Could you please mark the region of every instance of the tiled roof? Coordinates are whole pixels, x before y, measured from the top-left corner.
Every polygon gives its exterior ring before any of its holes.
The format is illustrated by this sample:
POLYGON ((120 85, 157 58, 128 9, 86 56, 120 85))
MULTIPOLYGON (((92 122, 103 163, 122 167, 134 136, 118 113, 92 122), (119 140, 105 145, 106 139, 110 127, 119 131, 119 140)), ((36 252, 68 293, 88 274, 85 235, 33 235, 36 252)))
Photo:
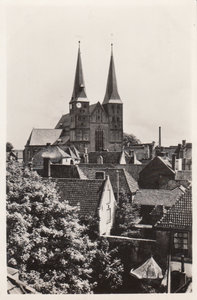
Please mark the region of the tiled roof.
POLYGON ((156 228, 171 229, 180 229, 191 230, 192 228, 192 188, 190 187, 184 194, 180 196, 180 197, 176 202, 167 212, 161 219, 161 220, 157 222, 155 226, 156 228))
POLYGON ((37 294, 37 292, 32 288, 27 285, 23 282, 18 279, 18 270, 16 270, 13 268, 8 267, 7 270, 7 293, 10 294, 37 294))
POLYGON ((75 206, 79 205, 80 203, 80 213, 83 215, 90 214, 88 215, 94 216, 96 213, 99 206, 104 185, 104 180, 91 180, 69 179, 54 179, 52 180, 56 182, 59 193, 61 198, 68 201, 70 205, 75 206))
POLYGON ((145 165, 135 165, 129 164, 131 165, 125 165, 124 168, 137 182, 139 178, 139 173, 144 169, 145 165))
POLYGON ((175 178, 175 180, 187 180, 191 181, 192 179, 192 171, 190 170, 184 170, 182 171, 176 171, 175 178))
POLYGON ((50 157, 51 162, 54 163, 58 163, 60 162, 62 158, 69 158, 70 156, 69 154, 64 152, 60 147, 51 145, 49 146, 47 146, 44 148, 35 153, 35 154, 33 157, 33 167, 35 168, 39 168, 43 166, 43 157, 50 157))
POLYGON ((96 173, 96 172, 101 171, 105 172, 106 175, 110 175, 109 176, 112 186, 114 193, 117 193, 117 171, 119 171, 119 181, 120 191, 123 190, 127 193, 135 193, 138 189, 138 185, 136 181, 128 172, 123 169, 100 167, 96 167, 100 165, 98 165, 94 167, 81 164, 80 163, 79 169, 81 169, 86 176, 90 179, 95 179, 96 173))
POLYGON ((88 155, 89 159, 89 163, 97 163, 97 160, 99 156, 102 156, 103 158, 103 163, 119 164, 122 153, 122 152, 100 151, 96 152, 89 152, 88 155))
POLYGON ((66 127, 70 125, 70 114, 68 113, 69 114, 62 115, 62 116, 57 124, 55 128, 57 129, 60 128, 66 127))
POLYGON ((179 188, 178 187, 172 190, 158 189, 141 189, 138 191, 137 192, 134 198, 134 203, 140 205, 154 206, 161 205, 165 206, 170 207, 174 204, 179 196, 183 194, 183 191, 179 188))
POLYGON ((60 136, 62 132, 62 129, 33 129, 27 142, 27 145, 32 146, 44 146, 48 143, 53 144, 60 136))
POLYGON ((156 262, 153 257, 150 257, 146 262, 136 269, 134 270, 133 268, 130 272, 130 274, 138 278, 139 279, 163 279, 162 270, 156 262))

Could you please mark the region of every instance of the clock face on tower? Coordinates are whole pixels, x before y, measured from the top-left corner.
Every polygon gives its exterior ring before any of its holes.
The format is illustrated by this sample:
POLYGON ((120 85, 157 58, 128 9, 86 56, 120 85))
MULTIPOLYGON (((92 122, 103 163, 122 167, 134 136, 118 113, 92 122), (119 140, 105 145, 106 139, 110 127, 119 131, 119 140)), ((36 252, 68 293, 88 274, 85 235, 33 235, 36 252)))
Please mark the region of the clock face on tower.
POLYGON ((79 108, 81 107, 81 103, 78 102, 76 105, 78 109, 79 108))

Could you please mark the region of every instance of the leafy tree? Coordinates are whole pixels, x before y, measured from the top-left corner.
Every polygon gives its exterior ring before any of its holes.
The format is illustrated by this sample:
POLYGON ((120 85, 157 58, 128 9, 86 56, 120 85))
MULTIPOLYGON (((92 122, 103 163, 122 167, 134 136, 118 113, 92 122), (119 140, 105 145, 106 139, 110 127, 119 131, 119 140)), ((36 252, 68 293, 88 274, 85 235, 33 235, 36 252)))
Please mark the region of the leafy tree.
POLYGON ((128 147, 132 145, 139 144, 142 142, 134 135, 132 134, 123 133, 123 146, 128 147))
POLYGON ((119 198, 119 202, 117 205, 115 216, 115 222, 113 230, 114 235, 120 235, 129 237, 133 237, 134 236, 138 238, 139 234, 135 229, 134 231, 133 225, 139 222, 140 218, 139 208, 138 206, 133 204, 124 191, 123 190, 120 194, 119 198))
POLYGON ((42 293, 89 293, 93 290, 89 280, 92 270, 90 266, 95 253, 96 244, 90 241, 87 235, 83 235, 84 227, 79 224, 77 209, 68 205, 66 201, 61 202, 55 188, 55 184, 49 181, 43 182, 37 173, 27 170, 29 169, 21 170, 17 163, 10 162, 7 168, 7 243, 8 265, 16 267, 21 271, 22 279, 42 293))
POLYGON ((86 217, 81 217, 82 224, 85 224, 85 233, 88 235, 92 242, 96 242, 97 245, 95 255, 92 261, 91 266, 93 271, 91 277, 90 282, 92 282, 94 287, 93 289, 94 293, 113 293, 117 291, 123 284, 122 279, 122 275, 124 270, 119 257, 118 256, 118 247, 111 247, 109 241, 104 237, 100 237, 98 230, 99 221, 98 217, 84 216, 86 217))
POLYGON ((7 142, 6 145, 6 152, 11 152, 13 148, 13 145, 9 142, 7 142))
POLYGON ((18 163, 12 161, 7 164, 7 257, 8 265, 18 268, 21 274, 21 279, 33 287, 39 292, 44 294, 75 293, 110 292, 114 291, 121 285, 122 279, 122 266, 119 259, 117 259, 116 250, 111 250, 108 242, 99 237, 97 224, 98 220, 88 217, 82 220, 79 220, 77 208, 71 206, 65 201, 61 201, 58 195, 55 187, 55 183, 49 180, 44 180, 35 172, 31 171, 27 168, 23 170, 18 163))

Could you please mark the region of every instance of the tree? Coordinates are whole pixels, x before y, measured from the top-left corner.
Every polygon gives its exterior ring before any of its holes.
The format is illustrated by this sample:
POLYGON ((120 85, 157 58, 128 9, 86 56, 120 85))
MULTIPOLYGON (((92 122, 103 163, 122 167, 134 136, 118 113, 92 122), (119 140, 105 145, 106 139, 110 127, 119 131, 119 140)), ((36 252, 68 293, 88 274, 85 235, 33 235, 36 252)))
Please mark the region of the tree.
POLYGON ((96 242, 96 249, 94 257, 91 263, 91 267, 93 271, 91 277, 90 281, 94 285, 93 292, 96 293, 113 293, 117 291, 122 285, 122 275, 124 271, 123 266, 119 257, 118 256, 118 247, 111 247, 109 242, 103 237, 99 236, 99 232, 98 230, 99 226, 99 221, 98 217, 86 216, 80 218, 82 224, 85 224, 85 230, 84 232, 88 235, 92 242, 96 242))
POLYGON ((23 170, 18 163, 12 161, 7 164, 7 245, 8 265, 18 268, 21 274, 21 279, 41 293, 47 294, 66 293, 89 293, 101 291, 108 292, 114 291, 121 285, 122 279, 122 265, 116 255, 116 251, 110 249, 108 242, 99 237, 95 218, 85 218, 85 220, 79 220, 78 211, 77 207, 71 207, 65 200, 61 201, 55 187, 55 183, 47 179, 43 180, 36 172, 31 171, 27 168, 23 170))
POLYGON ((11 152, 13 148, 13 145, 9 142, 7 142, 6 145, 6 152, 11 152))
POLYGON ((128 147, 132 145, 140 144, 141 142, 135 135, 131 134, 123 133, 123 145, 124 147, 128 147))
POLYGON ((119 198, 119 202, 116 209, 115 216, 115 223, 113 229, 113 233, 116 235, 120 235, 130 237, 138 237, 139 235, 138 231, 134 230, 133 225, 139 222, 140 220, 139 206, 132 204, 130 200, 124 191, 121 191, 119 198))
POLYGON ((89 280, 92 270, 90 265, 95 253, 95 243, 91 242, 87 235, 83 235, 84 227, 79 222, 77 208, 69 206, 67 202, 60 200, 55 188, 55 184, 49 181, 44 182, 36 173, 28 170, 29 169, 22 170, 16 162, 9 162, 7 169, 7 243, 8 265, 18 268, 21 272, 22 279, 32 286, 38 291, 42 293, 90 293, 92 290, 92 285, 89 280))

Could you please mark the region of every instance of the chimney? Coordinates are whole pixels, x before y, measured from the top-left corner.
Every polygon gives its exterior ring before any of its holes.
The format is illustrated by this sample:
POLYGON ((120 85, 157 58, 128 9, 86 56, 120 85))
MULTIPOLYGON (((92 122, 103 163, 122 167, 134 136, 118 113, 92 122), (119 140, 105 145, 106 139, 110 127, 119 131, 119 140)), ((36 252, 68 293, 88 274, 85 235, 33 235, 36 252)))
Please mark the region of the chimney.
POLYGON ((50 146, 52 144, 48 142, 47 144, 46 142, 46 146, 50 146))
POLYGON ((100 156, 98 156, 97 160, 97 164, 103 164, 103 158, 100 154, 100 156))
POLYGON ((50 158, 46 157, 44 157, 43 160, 43 165, 44 167, 43 172, 43 176, 46 177, 51 177, 51 170, 50 163, 51 165, 50 158))
POLYGON ((116 173, 117 177, 116 175, 117 183, 116 181, 117 187, 117 203, 119 203, 119 170, 116 170, 116 173))
POLYGON ((88 164, 89 162, 89 158, 88 153, 87 149, 88 150, 86 146, 84 149, 84 163, 88 164))
POLYGON ((182 146, 184 146, 185 148, 186 144, 186 140, 182 140, 182 146))
POLYGON ((105 172, 103 171, 97 171, 95 174, 95 179, 105 179, 105 172))
POLYGON ((159 126, 159 147, 161 147, 161 126, 159 126))
POLYGON ((172 168, 175 172, 176 168, 176 154, 172 154, 172 168))
POLYGON ((133 163, 134 165, 137 164, 137 159, 136 154, 134 150, 131 150, 131 154, 133 158, 133 163))

